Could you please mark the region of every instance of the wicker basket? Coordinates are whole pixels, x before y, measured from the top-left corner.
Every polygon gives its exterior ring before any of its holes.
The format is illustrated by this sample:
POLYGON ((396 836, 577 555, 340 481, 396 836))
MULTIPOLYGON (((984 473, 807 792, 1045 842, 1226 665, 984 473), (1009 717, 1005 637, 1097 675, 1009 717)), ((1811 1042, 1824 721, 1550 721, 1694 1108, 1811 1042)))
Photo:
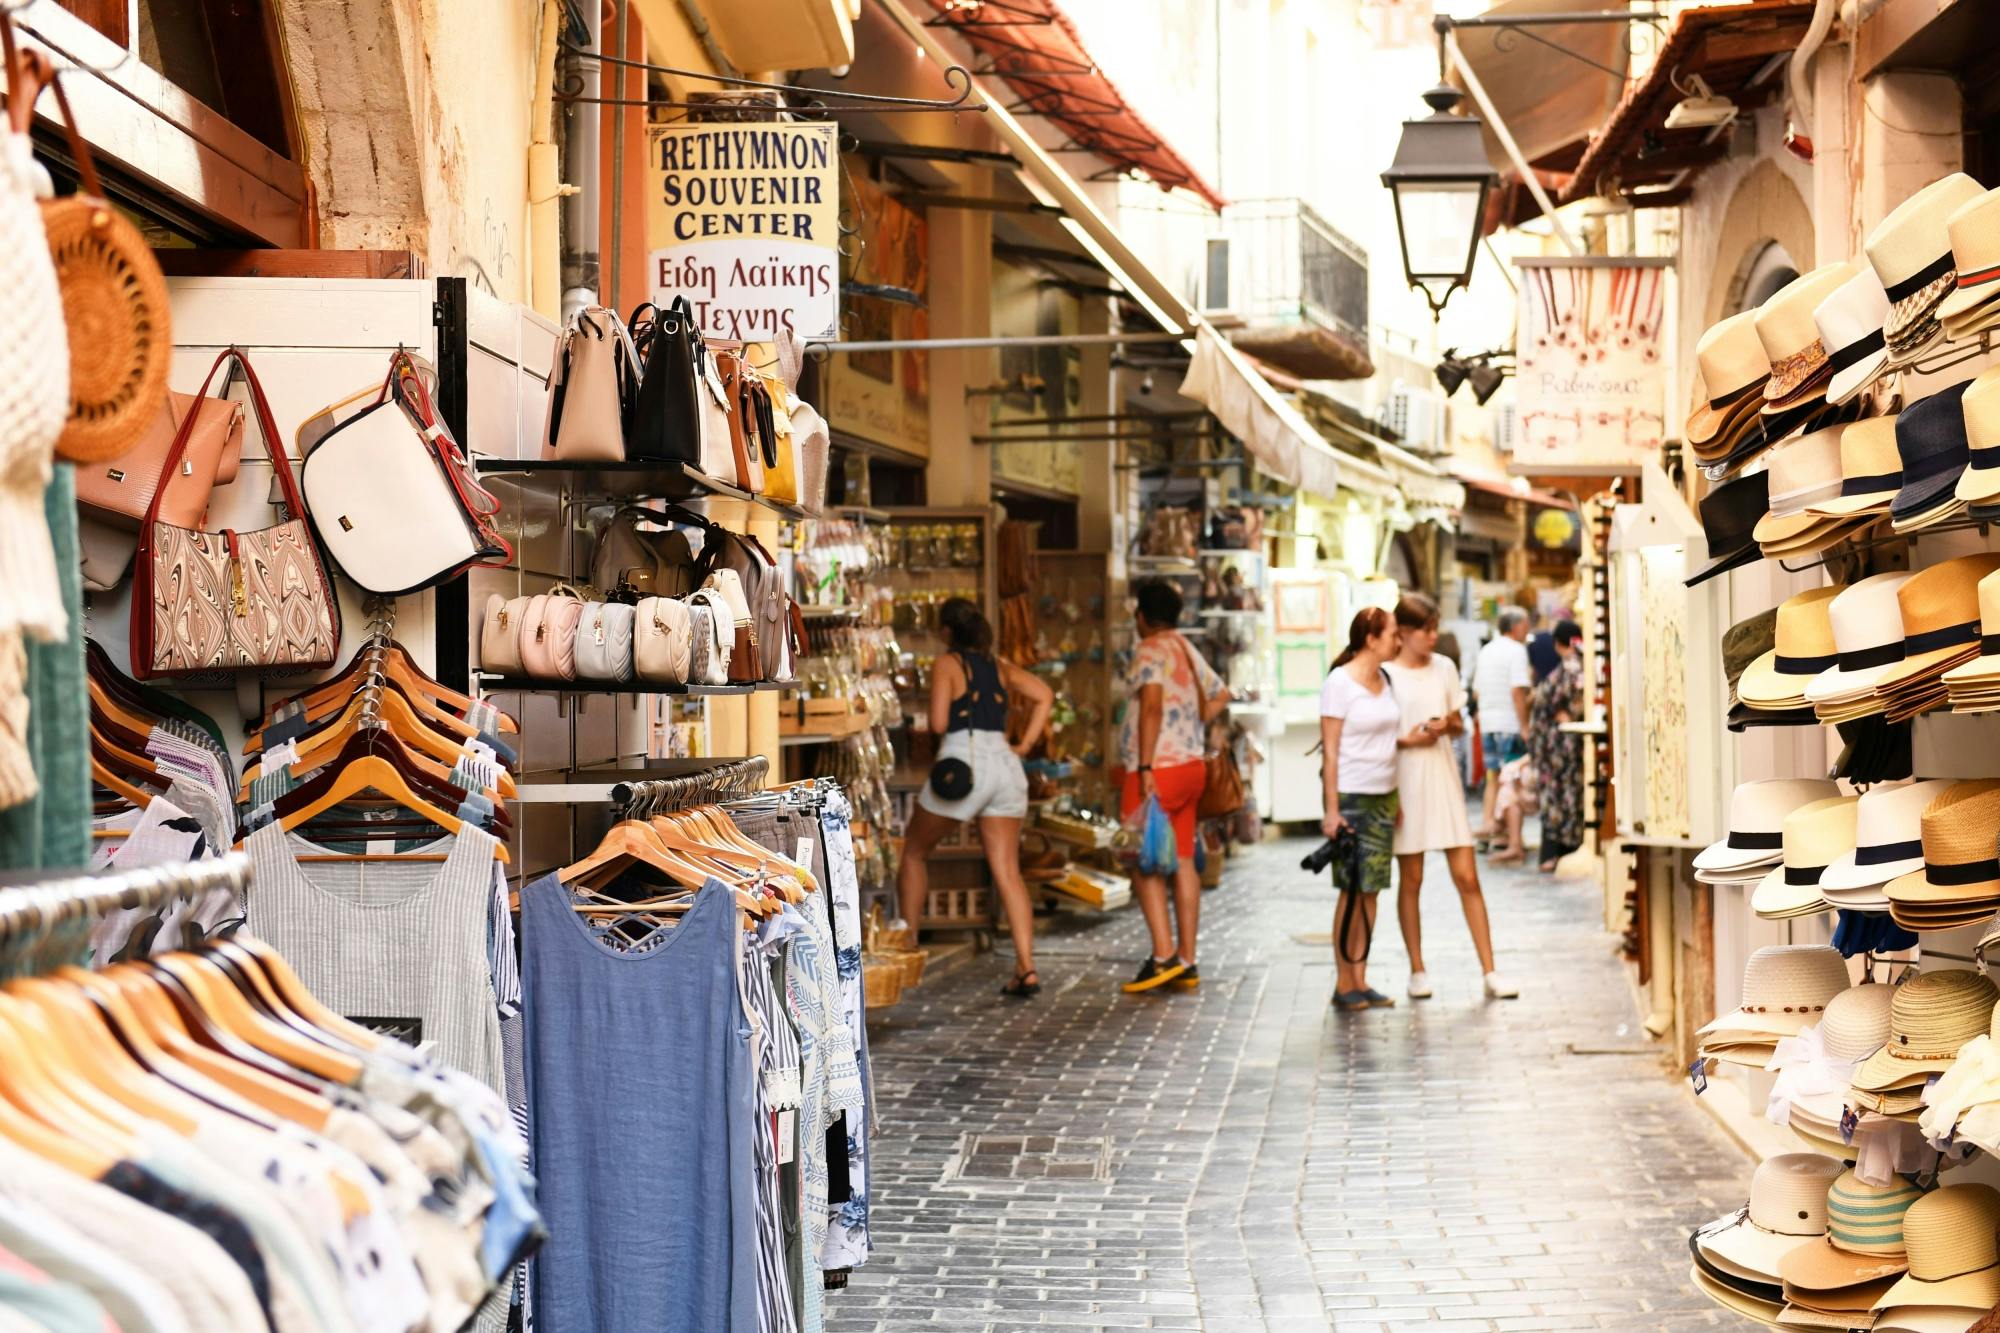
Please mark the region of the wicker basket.
POLYGON ((882 905, 879 901, 871 907, 865 923, 864 940, 867 948, 880 951, 917 949, 917 928, 907 922, 891 926, 886 919, 882 905))
POLYGON ((904 986, 904 969, 899 961, 888 958, 864 954, 862 968, 865 1009, 871 1010, 891 1007, 900 1000, 904 986))

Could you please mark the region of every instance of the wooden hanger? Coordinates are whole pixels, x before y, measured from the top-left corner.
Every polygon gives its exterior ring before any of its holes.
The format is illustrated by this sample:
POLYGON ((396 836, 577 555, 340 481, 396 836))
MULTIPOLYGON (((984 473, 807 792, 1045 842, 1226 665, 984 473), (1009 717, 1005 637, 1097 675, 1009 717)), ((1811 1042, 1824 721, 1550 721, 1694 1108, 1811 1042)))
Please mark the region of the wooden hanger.
POLYGON ((161 1093, 166 1085, 151 1076, 105 1027, 101 1015, 71 986, 38 977, 18 979, 8 985, 5 992, 43 1015, 51 1032, 72 1058, 69 1066, 85 1081, 143 1121, 156 1122, 184 1137, 193 1135, 200 1126, 182 1107, 161 1093))
POLYGON ((0 994, 0 1065, 9 1066, 0 1073, 0 1089, 26 1113, 63 1137, 84 1142, 94 1153, 109 1153, 115 1161, 130 1158, 140 1150, 132 1138, 126 1112, 103 1104, 99 1093, 79 1090, 70 1083, 72 1076, 63 1068, 65 1057, 39 1013, 9 995, 0 994))
POLYGON ((212 960, 193 954, 171 953, 152 960, 155 966, 177 977, 216 1020, 255 1048, 329 1082, 353 1086, 364 1068, 358 1059, 305 1039, 257 1013, 230 980, 220 972, 212 960))
MULTIPOLYGON (((334 764, 317 780, 281 798, 276 805, 280 826, 290 833, 318 814, 364 792, 374 791, 454 834, 463 831, 465 824, 455 815, 444 811, 413 789, 388 753, 395 739, 374 727, 355 735, 334 764)), ((495 858, 505 864, 510 860, 505 843, 495 839, 495 858)))
POLYGON ((0 1021, 0 1133, 22 1149, 88 1180, 100 1180, 125 1155, 115 1148, 102 1145, 89 1135, 73 1132, 68 1125, 51 1125, 48 1119, 31 1109, 41 1103, 31 1069, 32 1061, 19 1034, 0 1021))
POLYGON ((252 960, 267 978, 274 993, 298 1015, 325 1031, 332 1033, 360 1050, 371 1051, 381 1046, 382 1038, 376 1033, 336 1013, 321 1002, 303 983, 280 953, 253 935, 239 932, 216 944, 217 948, 239 953, 252 960))
MULTIPOLYGON (((377 686, 356 694, 335 723, 298 740, 298 758, 291 767, 296 770, 319 767, 325 754, 345 744, 358 730, 372 723, 385 727, 410 747, 412 763, 431 772, 441 781, 447 779, 451 768, 464 753, 463 743, 442 737, 418 719, 403 696, 396 691, 377 686)), ((502 768, 494 799, 512 799, 519 793, 511 776, 502 768)), ((247 801, 250 778, 258 774, 247 773, 240 798, 247 801)))

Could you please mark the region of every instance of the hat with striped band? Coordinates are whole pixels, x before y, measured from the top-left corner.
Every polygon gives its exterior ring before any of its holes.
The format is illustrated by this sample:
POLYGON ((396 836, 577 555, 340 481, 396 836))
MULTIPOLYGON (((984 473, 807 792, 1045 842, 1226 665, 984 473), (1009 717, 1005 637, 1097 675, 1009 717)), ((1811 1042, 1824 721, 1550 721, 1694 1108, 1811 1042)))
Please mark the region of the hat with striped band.
POLYGON ((1842 590, 1837 584, 1807 590, 1788 599, 1778 607, 1774 649, 1748 665, 1737 682, 1737 697, 1748 706, 1766 708, 1799 707, 1804 701, 1805 685, 1819 674, 1838 665, 1839 658, 1828 614, 1829 605, 1842 590))
POLYGON ((1947 220, 1955 273, 1953 288, 1937 307, 1936 317, 1946 325, 1969 321, 1977 311, 2000 298, 2000 190, 1992 190, 1958 207, 1947 220))
POLYGON ((1753 1038, 1759 1034, 1794 1036, 1801 1028, 1819 1023, 1829 1000, 1850 986, 1846 961, 1837 950, 1825 945, 1773 945, 1757 949, 1746 962, 1740 1007, 1699 1028, 1698 1035, 1723 1034, 1753 1038))
POLYGON ((1841 855, 1851 853, 1855 843, 1857 797, 1843 796, 1810 803, 1787 816, 1782 827, 1782 864, 1770 871, 1753 893, 1751 904, 1754 914, 1765 919, 1780 920, 1830 910, 1818 886, 1827 866, 1841 855))
POLYGON ((1963 390, 1960 401, 1968 449, 1967 467, 1955 487, 1955 495, 1969 504, 1989 504, 2000 498, 2000 366, 1977 375, 1963 390))
POLYGON ((1729 830, 1726 836, 1697 854, 1692 865, 1699 870, 1728 870, 1775 864, 1781 857, 1783 819, 1793 810, 1809 802, 1840 795, 1837 784, 1823 779, 1771 779, 1740 783, 1732 794, 1729 811, 1729 830))
MULTIPOLYGON (((1857 1067, 1852 1086, 1867 1091, 1885 1091, 1947 1069, 1964 1043, 1987 1032, 2000 991, 1984 974, 1962 969, 1924 971, 1898 986, 1892 1000, 1890 1036, 1884 1047, 1857 1067)), ((1988 824, 1986 838, 1989 855, 1993 844, 1992 824, 1988 824)))
POLYGON ((1810 1291, 1826 1291, 1877 1280, 1906 1271, 1908 1262, 1903 1235, 1904 1216, 1922 1192, 1902 1177, 1892 1176, 1888 1185, 1869 1185, 1850 1170, 1842 1173, 1828 1189, 1826 1204, 1828 1228, 1824 1238, 1789 1252, 1780 1263, 1780 1275, 1786 1284, 1810 1291))
POLYGON ((1811 703, 1835 703, 1865 697, 1875 681, 1903 658, 1905 652, 1898 590, 1914 575, 1906 570, 1868 576, 1845 588, 1828 604, 1828 617, 1835 643, 1838 663, 1816 675, 1803 692, 1811 703))
POLYGON ((1983 1184, 1945 1185, 1912 1202, 1902 1218, 1909 1271, 1873 1307, 1882 1311, 1897 1306, 1950 1306, 1984 1312, 2000 1302, 2000 1191, 1983 1184))
POLYGON ((1857 807, 1855 849, 1827 866, 1820 887, 1834 906, 1885 911, 1889 903, 1879 890, 1891 880, 1922 868, 1921 817, 1932 802, 1956 785, 1950 780, 1923 780, 1901 785, 1877 785, 1861 796, 1857 807))
POLYGON ((1826 393, 1828 403, 1845 404, 1864 390, 1884 372, 1888 356, 1882 328, 1892 308, 1879 278, 1871 266, 1863 264, 1856 273, 1822 301, 1813 312, 1831 371, 1826 393))
POLYGON ((1893 367, 1931 338, 1926 325, 1934 322, 1934 312, 1955 283, 1955 270, 1948 222, 1957 209, 1986 193, 1971 176, 1954 172, 1916 192, 1884 218, 1869 235, 1863 248, 1883 285, 1892 308, 1884 329, 1893 367))
POLYGON ((1772 369, 1763 391, 1766 415, 1824 397, 1824 386, 1832 373, 1812 315, 1817 306, 1853 275, 1855 265, 1847 260, 1820 266, 1784 285, 1758 308, 1754 326, 1772 369))
POLYGON ((1843 1171, 1843 1164, 1832 1158, 1814 1153, 1785 1153, 1766 1158, 1753 1173, 1747 1207, 1707 1224, 1696 1233, 1697 1250, 1727 1272, 1740 1272, 1767 1283, 1778 1283, 1782 1260, 1798 1247, 1824 1236, 1827 1225, 1827 1196, 1831 1184, 1843 1171))

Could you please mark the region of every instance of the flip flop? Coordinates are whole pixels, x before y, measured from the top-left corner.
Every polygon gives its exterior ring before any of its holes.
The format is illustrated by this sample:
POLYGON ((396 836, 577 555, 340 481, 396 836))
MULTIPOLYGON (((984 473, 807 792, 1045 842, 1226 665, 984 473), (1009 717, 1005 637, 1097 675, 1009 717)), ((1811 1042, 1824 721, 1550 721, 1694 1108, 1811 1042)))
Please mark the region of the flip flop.
POLYGON ((1362 1011, 1372 1007, 1366 991, 1335 992, 1331 1002, 1339 1011, 1351 1013, 1362 1011))

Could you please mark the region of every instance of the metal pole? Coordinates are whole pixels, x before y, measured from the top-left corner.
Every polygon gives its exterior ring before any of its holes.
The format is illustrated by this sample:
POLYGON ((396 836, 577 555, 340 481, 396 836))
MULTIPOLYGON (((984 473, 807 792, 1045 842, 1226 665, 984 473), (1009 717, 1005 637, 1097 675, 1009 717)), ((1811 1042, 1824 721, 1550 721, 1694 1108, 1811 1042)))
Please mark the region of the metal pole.
POLYGON ((1451 28, 1451 20, 1441 18, 1443 40, 1451 55, 1456 59, 1458 71, 1486 118, 1486 122, 1500 141, 1520 177, 1529 190, 1567 253, 1572 256, 1582 255, 1583 250, 1558 216, 1554 205, 1464 55, 1451 28))
MULTIPOLYGON (((564 179, 576 189, 564 199, 562 222, 562 311, 565 321, 584 307, 595 304, 600 283, 600 110, 590 101, 571 105, 563 139, 564 179)), ((564 68, 581 78, 583 98, 597 98, 602 96, 602 62, 569 54, 564 57, 564 68)), ((601 50, 601 6, 593 1, 582 6, 587 33, 586 46, 592 52, 601 50)))
MULTIPOLYGON (((621 65, 617 75, 620 104, 613 110, 614 126, 612 153, 611 230, 608 280, 603 298, 605 304, 618 308, 622 299, 620 288, 624 214, 623 203, 627 108, 623 104, 627 74, 621 65)), ((620 58, 627 55, 629 0, 615 0, 615 39, 620 58)))
POLYGON ((931 351, 962 350, 1004 347, 1053 347, 1181 342, 1189 340, 1189 334, 1155 332, 1124 334, 1033 335, 863 341, 809 342, 808 348, 823 348, 831 352, 931 351))

